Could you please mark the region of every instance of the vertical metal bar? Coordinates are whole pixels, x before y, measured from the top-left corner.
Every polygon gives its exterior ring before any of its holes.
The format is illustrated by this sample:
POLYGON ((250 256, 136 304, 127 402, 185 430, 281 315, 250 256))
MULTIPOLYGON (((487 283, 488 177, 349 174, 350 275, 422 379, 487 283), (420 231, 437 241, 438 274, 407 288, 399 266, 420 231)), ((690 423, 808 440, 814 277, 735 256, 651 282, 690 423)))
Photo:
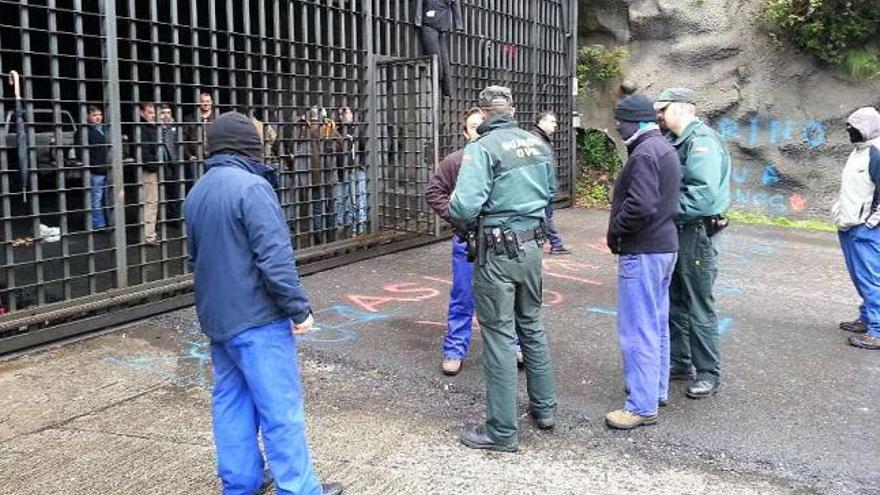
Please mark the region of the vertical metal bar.
POLYGON ((243 51, 245 62, 244 66, 245 92, 245 104, 248 112, 254 112, 254 100, 253 95, 254 91, 253 82, 253 72, 254 70, 253 63, 252 40, 250 6, 250 0, 239 0, 242 7, 243 15, 243 32, 244 44, 243 51))
MULTIPOLYGON (((168 157, 162 153, 157 154, 158 166, 157 176, 158 208, 156 220, 156 227, 161 233, 160 237, 161 241, 159 262, 160 276, 164 279, 169 277, 167 261, 168 240, 167 229, 167 198, 165 192, 165 183, 167 179, 165 171, 165 161, 168 157)), ((153 97, 152 101, 158 105, 162 102, 162 82, 160 68, 161 60, 160 56, 158 16, 158 0, 150 0, 149 9, 150 43, 153 97)), ((156 143, 149 143, 154 146, 161 150, 163 139, 161 125, 159 121, 159 109, 157 105, 156 111, 156 120, 154 124, 156 131, 156 143)))
MULTIPOLYGON (((431 120, 430 125, 432 132, 431 138, 433 145, 431 150, 432 154, 430 158, 435 170, 439 167, 440 159, 439 147, 440 143, 440 92, 438 72, 439 68, 437 56, 432 57, 431 72, 431 87, 429 116, 431 120)), ((433 228, 431 231, 435 236, 439 236, 442 227, 440 222, 436 221, 436 216, 428 213, 429 221, 433 221, 433 228)))
MULTIPOLYGON (((10 168, 7 157, 12 154, 3 149, 0 153, 0 186, 2 186, 3 238, 4 251, 3 268, 0 272, 6 282, 6 288, 1 292, 7 297, 7 310, 12 311, 16 310, 16 299, 14 289, 16 285, 15 273, 16 269, 14 251, 12 241, 14 237, 13 228, 13 216, 11 198, 10 168)), ((0 98, 0 115, 5 117, 6 113, 5 104, 5 98, 0 98)), ((0 57, 0 73, 3 73, 3 66, 2 57, 0 57)), ((6 147, 7 141, 0 142, 0 147, 6 147)))
MULTIPOLYGON (((22 41, 22 72, 24 88, 25 113, 29 124, 26 128, 28 135, 28 157, 29 163, 38 166, 35 139, 34 119, 33 68, 31 56, 32 52, 30 29, 30 12, 28 0, 23 0, 21 15, 22 41)), ((32 232, 35 237, 40 236, 40 198, 37 172, 31 167, 26 181, 29 185, 28 190, 28 199, 30 206, 32 232)), ((44 271, 43 258, 43 239, 34 244, 34 259, 32 263, 35 270, 35 285, 38 305, 45 303, 44 271)))
POLYGON ((576 141, 576 133, 572 127, 572 122, 574 107, 574 95, 576 94, 577 46, 577 34, 578 4, 576 0, 569 0, 569 14, 568 19, 569 25, 568 34, 569 38, 568 48, 569 54, 568 81, 568 91, 566 98, 567 125, 570 130, 568 161, 567 165, 568 173, 568 192, 569 198, 574 198, 574 176, 576 141))
MULTIPOLYGON (((91 165, 92 158, 89 152, 87 132, 78 132, 79 139, 76 144, 81 146, 84 163, 82 170, 83 178, 84 204, 85 210, 90 212, 86 215, 85 228, 87 239, 87 267, 88 295, 95 294, 97 290, 96 259, 95 247, 90 218, 91 214, 91 203, 90 199, 93 192, 90 187, 91 165)), ((86 88, 85 55, 82 0, 74 0, 74 30, 77 56, 76 60, 78 100, 79 100, 78 125, 86 121, 87 113, 86 103, 88 99, 86 88)), ((79 129, 87 129, 85 126, 79 129)))
POLYGON ((50 0, 47 4, 49 45, 51 87, 53 124, 52 128, 55 142, 59 144, 52 150, 57 170, 55 174, 55 191, 53 191, 57 198, 57 216, 62 235, 61 240, 62 287, 64 301, 72 298, 70 279, 69 241, 67 223, 67 210, 64 166, 66 159, 62 145, 64 141, 62 137, 63 120, 61 106, 61 101, 59 61, 58 29, 56 0, 50 0))
POLYGON ((538 65, 541 58, 541 52, 539 48, 538 35, 538 14, 539 10, 538 3, 539 0, 530 0, 529 9, 531 21, 530 24, 530 45, 529 50, 531 54, 530 58, 531 86, 531 109, 533 113, 533 117, 542 110, 538 107, 538 65))
POLYGON ((236 64, 236 47, 235 26, 235 19, 234 4, 233 0, 226 0, 226 19, 229 57, 228 61, 229 65, 228 83, 231 91, 230 102, 233 108, 237 108, 239 104, 238 100, 236 64))
POLYGON ((381 161, 379 155, 378 141, 379 137, 378 128, 379 124, 377 102, 377 65, 374 36, 375 20, 373 13, 375 0, 364 0, 365 10, 362 18, 364 23, 364 41, 367 50, 366 97, 366 109, 368 126, 367 155, 366 160, 368 164, 368 204, 370 223, 370 233, 376 233, 380 227, 379 217, 379 168, 381 161))
POLYGON ((116 1, 110 0, 102 2, 104 26, 104 44, 106 51, 106 60, 105 71, 107 79, 104 89, 108 104, 111 150, 113 192, 114 235, 116 274, 116 284, 118 288, 128 287, 128 265, 126 239, 124 184, 122 144, 122 118, 121 113, 118 46, 118 39, 116 22, 116 1))

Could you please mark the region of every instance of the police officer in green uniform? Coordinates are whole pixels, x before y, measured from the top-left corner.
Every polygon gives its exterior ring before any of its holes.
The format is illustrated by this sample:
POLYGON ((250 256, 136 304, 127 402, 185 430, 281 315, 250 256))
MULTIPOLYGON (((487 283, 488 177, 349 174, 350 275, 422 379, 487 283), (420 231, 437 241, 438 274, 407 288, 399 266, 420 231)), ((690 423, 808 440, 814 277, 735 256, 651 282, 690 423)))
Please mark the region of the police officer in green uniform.
POLYGON ((486 424, 464 430, 459 438, 467 447, 510 452, 518 449, 517 402, 517 364, 515 345, 519 336, 524 359, 530 414, 540 429, 553 429, 557 399, 553 372, 545 331, 541 320, 542 290, 542 256, 544 209, 552 197, 555 187, 555 175, 551 150, 543 140, 520 128, 514 117, 513 99, 509 88, 490 85, 480 93, 479 105, 486 118, 478 130, 480 137, 465 148, 456 186, 450 201, 450 213, 456 225, 476 230, 477 246, 473 279, 477 314, 483 338, 483 366, 487 391, 486 424))
POLYGON ((682 164, 683 180, 676 223, 679 234, 679 255, 670 286, 670 330, 671 348, 670 379, 690 379, 687 397, 698 399, 710 396, 717 391, 721 381, 720 372, 719 330, 713 291, 713 287, 717 274, 717 248, 715 235, 727 225, 723 215, 729 207, 731 160, 719 134, 696 117, 696 94, 688 88, 673 88, 662 91, 655 104, 659 122, 668 129, 682 164))

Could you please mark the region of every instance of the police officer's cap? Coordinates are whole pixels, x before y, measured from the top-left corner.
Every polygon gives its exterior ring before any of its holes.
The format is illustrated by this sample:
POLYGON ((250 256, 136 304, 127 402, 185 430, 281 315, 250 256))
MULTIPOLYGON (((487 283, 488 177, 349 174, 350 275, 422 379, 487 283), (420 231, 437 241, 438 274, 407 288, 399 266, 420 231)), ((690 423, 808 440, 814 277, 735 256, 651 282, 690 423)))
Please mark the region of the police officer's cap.
POLYGON ((479 95, 478 105, 483 108, 488 108, 498 106, 513 106, 513 99, 511 90, 506 87, 493 85, 485 88, 479 95))
POLYGON ((658 96, 654 105, 655 110, 662 110, 671 103, 679 103, 696 104, 698 100, 696 92, 689 88, 670 88, 662 91, 659 96, 658 96))

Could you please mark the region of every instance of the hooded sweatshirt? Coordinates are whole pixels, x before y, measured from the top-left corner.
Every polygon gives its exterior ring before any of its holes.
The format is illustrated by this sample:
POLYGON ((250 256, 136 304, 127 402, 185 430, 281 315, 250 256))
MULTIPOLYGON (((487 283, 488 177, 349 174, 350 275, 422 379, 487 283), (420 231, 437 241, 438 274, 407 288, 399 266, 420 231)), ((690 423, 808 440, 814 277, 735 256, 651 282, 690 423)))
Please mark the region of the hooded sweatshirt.
POLYGON ((880 114, 874 107, 865 107, 856 111, 846 121, 859 131, 866 140, 856 144, 847 161, 842 173, 839 199, 832 208, 832 218, 839 230, 845 231, 865 223, 871 215, 877 212, 880 201, 880 114))
POLYGON ((247 117, 236 113, 226 113, 217 118, 208 130, 211 158, 206 162, 207 172, 192 189, 185 201, 185 213, 191 269, 194 273, 196 307, 202 330, 212 341, 223 342, 246 330, 288 318, 299 324, 308 317, 310 310, 307 295, 299 280, 288 228, 275 193, 264 175, 267 167, 256 159, 260 152, 259 136, 247 117))

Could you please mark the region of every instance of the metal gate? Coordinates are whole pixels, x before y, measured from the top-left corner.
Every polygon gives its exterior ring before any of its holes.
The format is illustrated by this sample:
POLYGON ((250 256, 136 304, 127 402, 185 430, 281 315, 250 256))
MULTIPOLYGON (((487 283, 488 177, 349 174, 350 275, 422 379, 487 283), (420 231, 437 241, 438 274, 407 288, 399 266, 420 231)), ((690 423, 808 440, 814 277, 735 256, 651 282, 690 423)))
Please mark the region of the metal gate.
POLYGON ((434 214, 425 201, 425 192, 430 176, 439 160, 438 98, 437 62, 436 58, 407 60, 384 59, 377 62, 377 115, 379 136, 378 171, 378 210, 380 228, 424 234, 438 234, 440 227, 434 214))
POLYGON ((462 2, 465 29, 448 33, 449 69, 455 88, 451 95, 439 97, 437 61, 424 55, 411 0, 0 0, 0 269, 0 352, 191 304, 185 229, 180 207, 184 196, 203 172, 206 155, 205 131, 215 113, 236 110, 249 115, 264 138, 264 160, 280 167, 278 194, 304 272, 318 270, 426 241, 442 227, 422 199, 429 175, 441 158, 464 144, 458 128, 461 114, 475 103, 479 90, 491 83, 511 86, 524 127, 539 111, 552 110, 561 118, 555 141, 560 201, 570 198, 574 135, 568 120, 572 107, 577 2, 573 0, 487 0, 462 2), (89 133, 94 109, 103 115, 100 144, 89 133), (19 85, 6 84, 14 71, 19 85))

